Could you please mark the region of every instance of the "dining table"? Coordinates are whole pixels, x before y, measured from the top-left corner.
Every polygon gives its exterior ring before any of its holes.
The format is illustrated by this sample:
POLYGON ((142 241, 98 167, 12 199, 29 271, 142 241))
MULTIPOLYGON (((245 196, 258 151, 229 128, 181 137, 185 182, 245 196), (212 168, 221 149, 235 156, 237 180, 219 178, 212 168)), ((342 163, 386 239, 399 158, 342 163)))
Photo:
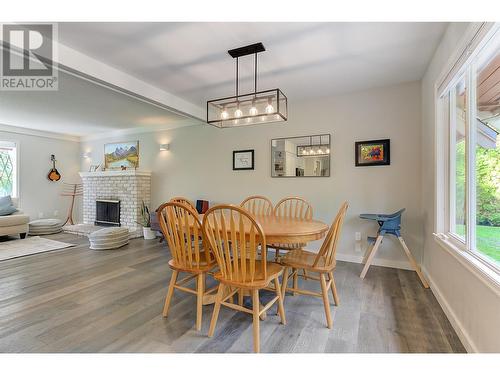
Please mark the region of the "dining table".
MULTIPOLYGON (((272 215, 254 215, 255 219, 259 223, 266 238, 266 244, 283 244, 306 243, 320 239, 324 237, 329 229, 327 224, 319 220, 314 219, 310 220, 298 218, 283 217, 272 215)), ((210 304, 214 302, 215 297, 209 294, 202 304, 210 304)), ((249 233, 251 223, 247 222, 244 226, 246 233, 249 233)), ((200 213, 199 218, 201 222, 204 215, 200 213)), ((260 318, 265 319, 265 313, 260 318)))
MULTIPOLYGON (((324 237, 329 228, 328 225, 321 221, 313 219, 311 220, 297 218, 281 217, 270 215, 254 215, 255 219, 261 226, 266 239, 266 244, 276 243, 285 244, 306 243, 320 239, 324 237)), ((250 223, 246 221, 244 228, 249 231, 250 223)), ((200 213, 199 218, 201 222, 204 215, 200 213)))

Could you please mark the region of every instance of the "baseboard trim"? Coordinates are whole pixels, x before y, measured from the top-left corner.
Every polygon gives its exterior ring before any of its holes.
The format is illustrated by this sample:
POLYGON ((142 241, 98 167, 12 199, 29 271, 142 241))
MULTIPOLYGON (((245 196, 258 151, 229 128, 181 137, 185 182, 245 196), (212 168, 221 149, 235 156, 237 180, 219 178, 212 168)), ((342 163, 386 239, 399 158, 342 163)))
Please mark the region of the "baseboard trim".
POLYGON ((426 270, 427 269, 422 268, 422 271, 428 281, 430 288, 451 324, 468 353, 477 353, 479 352, 476 346, 458 319, 456 315, 441 292, 439 288, 426 270))
MULTIPOLYGON (((410 264, 406 261, 401 261, 375 258, 370 265, 394 268, 409 270, 413 270, 410 264)), ((363 263, 363 256, 359 255, 355 255, 338 253, 337 252, 336 257, 337 260, 342 261, 353 263, 359 263, 359 264, 363 263)))

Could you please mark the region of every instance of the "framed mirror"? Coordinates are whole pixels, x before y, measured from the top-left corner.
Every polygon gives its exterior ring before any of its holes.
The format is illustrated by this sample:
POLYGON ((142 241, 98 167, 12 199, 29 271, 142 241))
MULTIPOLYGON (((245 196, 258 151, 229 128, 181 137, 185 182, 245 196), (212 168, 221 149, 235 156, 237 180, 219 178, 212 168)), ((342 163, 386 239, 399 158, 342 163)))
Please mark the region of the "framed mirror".
POLYGON ((271 177, 330 177, 330 161, 331 149, 330 134, 321 134, 317 135, 271 139, 271 177))

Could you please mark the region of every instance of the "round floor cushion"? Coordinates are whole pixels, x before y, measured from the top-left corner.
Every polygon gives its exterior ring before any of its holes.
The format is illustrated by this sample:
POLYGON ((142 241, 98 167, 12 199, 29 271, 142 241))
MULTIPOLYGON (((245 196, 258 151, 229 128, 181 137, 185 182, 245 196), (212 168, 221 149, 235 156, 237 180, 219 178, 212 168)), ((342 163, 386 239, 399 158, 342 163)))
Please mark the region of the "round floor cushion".
POLYGON ((63 222, 58 219, 40 219, 29 222, 29 235, 45 235, 58 233, 62 231, 63 222))
POLYGON ((101 250, 116 249, 125 245, 129 243, 129 231, 127 228, 113 227, 101 229, 91 233, 89 236, 90 245, 90 249, 101 250))

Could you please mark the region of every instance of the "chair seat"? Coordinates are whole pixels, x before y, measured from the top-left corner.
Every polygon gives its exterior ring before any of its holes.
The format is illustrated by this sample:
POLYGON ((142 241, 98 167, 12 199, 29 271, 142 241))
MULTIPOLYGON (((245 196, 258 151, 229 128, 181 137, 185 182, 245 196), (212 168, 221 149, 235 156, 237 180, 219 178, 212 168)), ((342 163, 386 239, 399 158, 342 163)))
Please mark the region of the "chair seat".
POLYGON ((174 259, 171 259, 168 263, 170 267, 171 268, 178 271, 182 272, 186 272, 194 274, 204 273, 209 271, 213 269, 217 265, 215 261, 211 263, 199 262, 201 263, 197 265, 194 261, 190 266, 186 265, 181 265, 177 263, 176 263, 174 259))
POLYGON ((267 247, 268 247, 276 249, 289 250, 300 249, 307 245, 306 243, 294 243, 290 244, 282 243, 277 243, 273 244, 268 244, 267 247))
POLYGON ((297 250, 292 250, 287 253, 280 259, 280 263, 284 266, 309 270, 319 272, 329 272, 334 269, 336 264, 335 259, 331 266, 325 266, 325 261, 324 257, 320 257, 317 265, 313 266, 317 256, 317 253, 305 250, 299 249, 297 250))
POLYGON ((267 276, 264 280, 262 267, 264 263, 260 260, 255 262, 255 274, 253 282, 250 280, 250 276, 249 267, 250 262, 247 259, 246 274, 244 279, 240 269, 238 277, 232 280, 227 279, 223 277, 221 272, 217 272, 214 276, 214 278, 228 285, 248 289, 259 289, 268 286, 271 281, 277 276, 281 275, 284 269, 282 265, 272 262, 266 262, 266 272, 267 276))

